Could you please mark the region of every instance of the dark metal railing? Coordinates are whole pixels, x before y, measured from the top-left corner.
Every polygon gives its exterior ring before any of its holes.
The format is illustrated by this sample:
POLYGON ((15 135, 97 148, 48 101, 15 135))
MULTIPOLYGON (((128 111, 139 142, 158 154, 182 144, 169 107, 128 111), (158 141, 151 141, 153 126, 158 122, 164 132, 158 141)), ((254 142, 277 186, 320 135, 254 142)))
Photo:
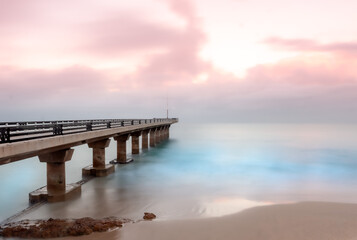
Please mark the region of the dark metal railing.
POLYGON ((73 134, 82 132, 100 130, 110 128, 124 127, 126 126, 143 124, 158 123, 162 123, 175 121, 179 120, 176 118, 156 118, 152 119, 110 119, 88 120, 75 120, 53 121, 39 121, 17 122, 0 122, 0 144, 5 143, 15 142, 39 138, 52 137, 50 136, 73 134))

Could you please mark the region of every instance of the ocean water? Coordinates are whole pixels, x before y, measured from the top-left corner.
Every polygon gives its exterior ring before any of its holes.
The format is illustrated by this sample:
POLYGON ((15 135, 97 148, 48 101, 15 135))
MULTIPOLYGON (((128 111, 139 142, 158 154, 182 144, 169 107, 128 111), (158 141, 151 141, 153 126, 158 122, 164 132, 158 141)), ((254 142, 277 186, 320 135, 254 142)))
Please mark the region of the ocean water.
MULTIPOLYGON (((187 124, 181 122, 172 126, 170 130, 170 139, 153 148, 143 151, 138 155, 134 155, 135 162, 125 165, 117 165, 115 173, 106 177, 93 179, 82 186, 82 194, 77 198, 61 203, 46 204, 21 217, 35 219, 53 217, 104 217, 111 216, 126 217, 134 220, 142 218, 143 212, 154 212, 161 220, 170 219, 212 217, 235 213, 247 208, 263 205, 305 201, 320 201, 357 203, 357 125, 279 124, 187 124)), ((0 222, 28 206, 28 193, 46 184, 46 166, 36 158, 32 158, 0 167, 0 222)), ((66 164, 67 183, 75 182, 81 179, 81 168, 91 164, 91 151, 85 144, 76 148, 72 160, 66 164)), ((115 143, 113 139, 110 146, 106 151, 107 161, 114 159, 116 155, 115 143)), ((130 143, 127 150, 130 154, 130 143)))

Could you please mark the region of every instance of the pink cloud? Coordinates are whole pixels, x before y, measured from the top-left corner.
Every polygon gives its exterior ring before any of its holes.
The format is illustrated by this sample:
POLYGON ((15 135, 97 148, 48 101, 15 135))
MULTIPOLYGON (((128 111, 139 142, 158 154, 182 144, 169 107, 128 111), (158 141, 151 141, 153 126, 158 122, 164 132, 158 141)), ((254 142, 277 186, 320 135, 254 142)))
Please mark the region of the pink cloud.
POLYGON ((356 81, 355 72, 347 70, 350 69, 355 69, 356 64, 345 65, 344 69, 339 68, 339 64, 333 64, 318 63, 310 64, 303 61, 296 60, 294 61, 282 62, 272 65, 262 65, 251 68, 248 72, 247 80, 255 83, 264 82, 268 83, 268 85, 274 83, 294 85, 312 85, 324 87, 327 86, 334 86, 357 83, 356 81))
POLYGON ((196 16, 194 6, 188 1, 171 0, 171 7, 176 14, 184 19, 187 23, 182 35, 177 39, 170 50, 165 53, 152 56, 147 62, 143 68, 138 71, 143 72, 143 76, 139 76, 139 79, 148 78, 150 82, 162 83, 163 82, 187 82, 191 83, 192 81, 198 74, 206 72, 211 72, 212 68, 211 63, 208 62, 201 59, 199 55, 201 49, 206 42, 206 38, 205 34, 201 28, 199 21, 197 21, 198 17, 196 16))
POLYGON ((0 25, 6 25, 10 23, 17 23, 22 21, 22 19, 26 19, 33 15, 33 12, 36 8, 36 1, 32 1, 32 2, 28 1, 14 0, 3 0, 1 1, 0 2, 0 25))
POLYGON ((324 44, 322 44, 316 41, 308 39, 287 39, 275 37, 273 38, 268 38, 263 42, 267 44, 277 48, 290 50, 295 51, 299 51, 322 52, 333 52, 337 53, 339 52, 343 53, 356 54, 357 52, 357 42, 339 42, 324 44))
POLYGON ((108 21, 106 24, 108 28, 98 25, 100 35, 110 40, 110 44, 103 46, 102 41, 96 41, 95 47, 102 53, 107 52, 102 50, 107 48, 110 54, 116 54, 115 50, 119 48, 119 52, 134 51, 145 49, 158 48, 163 47, 164 51, 149 54, 145 57, 143 62, 138 67, 136 72, 124 77, 139 85, 152 86, 156 86, 161 84, 168 85, 186 83, 190 83, 199 73, 211 71, 211 64, 203 60, 198 56, 201 49, 206 42, 206 37, 196 17, 194 8, 190 1, 172 1, 169 1, 172 12, 187 22, 183 28, 171 27, 164 24, 148 24, 139 19, 130 19, 127 21, 108 21), (113 31, 113 27, 117 33, 118 31, 120 36, 110 37, 113 31), (120 31, 120 25, 121 25, 129 31, 120 31), (128 36, 121 38, 121 36, 127 34, 128 36), (118 26, 119 30, 114 27, 118 26))
POLYGON ((76 46, 76 49, 78 49, 85 53, 93 53, 97 55, 108 57, 119 56, 152 49, 166 49, 172 47, 177 40, 182 37, 183 33, 180 29, 176 29, 164 24, 156 23, 149 20, 145 19, 125 13, 121 13, 117 15, 104 20, 91 23, 87 23, 81 27, 82 42, 80 46, 76 46))
POLYGON ((106 83, 101 81, 105 76, 105 74, 97 72, 89 68, 77 66, 72 66, 74 67, 60 70, 43 70, 39 69, 25 70, 7 67, 0 68, 0 80, 2 93, 0 97, 0 101, 10 103, 14 103, 18 101, 26 100, 27 103, 46 101, 53 99, 60 101, 66 101, 66 99, 73 99, 93 96, 94 93, 100 94, 104 94, 105 87, 106 83))
MULTIPOLYGON (((356 76, 357 62, 353 56, 344 53, 355 52, 355 43, 343 43, 321 44, 315 41, 300 39, 290 40, 275 38, 264 41, 269 45, 285 49, 304 52, 332 52, 334 61, 318 54, 308 59, 300 57, 275 63, 256 66, 247 71, 247 76, 240 79, 231 74, 215 69, 211 62, 202 60, 199 55, 202 48, 206 43, 207 38, 194 7, 190 1, 172 0, 166 2, 173 13, 186 23, 182 26, 173 26, 169 23, 148 20, 146 16, 131 15, 123 13, 119 16, 109 15, 98 20, 74 24, 72 31, 77 30, 75 35, 64 35, 64 41, 72 41, 73 54, 115 61, 137 53, 144 55, 132 73, 120 73, 115 69, 98 70, 83 64, 70 66, 55 70, 43 69, 23 69, 16 66, 0 67, 0 76, 1 90, 0 101, 4 103, 1 107, 6 116, 20 117, 29 116, 34 119, 31 110, 41 115, 43 119, 64 118, 127 117, 151 117, 164 116, 165 110, 166 93, 168 93, 173 114, 182 118, 242 121, 256 121, 326 119, 357 119, 356 108, 350 103, 357 101, 357 87, 356 76), (207 74, 207 80, 198 84, 193 83, 199 74, 207 74), (150 51, 157 49, 161 51, 150 51)), ((3 19, 10 20, 11 16, 3 19)))
MULTIPOLYGON (((107 72, 81 67, 74 67, 57 71, 29 70, 25 71, 11 68, 1 68, 0 73, 3 93, 0 97, 1 102, 6 103, 1 107, 8 116, 32 116, 31 119, 35 119, 32 114, 36 113, 44 119, 62 118, 95 118, 99 116, 108 117, 131 117, 164 116, 166 97, 166 90, 169 97, 171 116, 178 116, 185 120, 238 121, 348 121, 357 120, 355 101, 357 101, 357 83, 355 78, 336 68, 328 71, 324 68, 309 65, 296 61, 278 63, 274 65, 263 65, 250 69, 245 79, 238 79, 231 75, 213 69, 208 80, 201 84, 193 84, 185 81, 173 87, 162 85, 133 85, 131 79, 109 77, 107 72), (110 90, 117 87, 117 91, 110 90)), ((135 77, 145 77, 145 71, 136 73, 135 77)))
MULTIPOLYGON (((31 63, 37 60, 28 60, 33 57, 40 56, 39 63, 45 63, 44 58, 53 56, 61 64, 69 59, 76 59, 84 61, 73 64, 85 65, 86 59, 90 59, 92 65, 94 60, 106 62, 124 61, 125 58, 134 58, 136 72, 120 77, 134 85, 182 84, 179 82, 192 82, 200 73, 211 71, 211 64, 201 59, 198 54, 206 41, 206 36, 201 26, 194 7, 191 1, 179 1, 175 0, 163 1, 167 6, 168 11, 185 22, 184 26, 173 25, 169 22, 159 21, 152 19, 147 15, 140 15, 135 12, 118 8, 93 20, 85 19, 80 15, 78 20, 72 22, 58 19, 58 15, 51 13, 57 8, 69 7, 67 2, 59 6, 54 2, 36 0, 31 8, 23 7, 16 0, 4 8, 12 13, 7 17, 3 17, 5 25, 9 26, 13 34, 5 34, 7 39, 0 42, 0 50, 4 53, 0 60, 2 64, 15 63, 17 59, 23 60, 24 64, 32 67, 31 63), (19 13, 24 12, 15 23, 10 23, 16 8, 19 13), (37 16, 38 6, 43 6, 43 12, 39 12, 37 16), (43 21, 31 21, 31 17, 35 17, 43 21)), ((56 65, 56 60, 50 59, 51 64, 56 65)), ((88 9, 93 8, 93 4, 89 4, 85 11, 88 9)), ((76 10, 71 10, 69 16, 74 12, 76 10)))
POLYGON ((168 0, 169 3, 172 10, 178 15, 185 19, 187 22, 188 23, 192 25, 196 23, 198 18, 196 15, 196 10, 194 6, 191 1, 185 0, 168 0))

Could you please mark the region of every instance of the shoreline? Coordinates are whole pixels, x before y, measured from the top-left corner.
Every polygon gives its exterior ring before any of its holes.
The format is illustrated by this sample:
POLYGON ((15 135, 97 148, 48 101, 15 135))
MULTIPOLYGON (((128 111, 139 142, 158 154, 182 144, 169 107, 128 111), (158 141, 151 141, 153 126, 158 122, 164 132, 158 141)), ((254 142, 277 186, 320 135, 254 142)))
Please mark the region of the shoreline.
POLYGON ((131 224, 126 224, 122 229, 73 238, 56 238, 63 240, 75 239, 78 240, 89 240, 101 238, 106 239, 134 240, 145 239, 165 240, 169 239, 174 240, 211 240, 209 239, 242 240, 319 240, 323 239, 336 240, 357 240, 357 204, 347 203, 315 202, 299 202, 301 203, 282 204, 254 207, 234 214, 218 217, 200 219, 182 220, 174 220, 160 221, 160 216, 158 216, 158 220, 131 224))
POLYGON ((299 203, 292 203, 253 207, 234 214, 217 217, 194 219, 166 220, 160 220, 160 215, 155 221, 135 221, 127 223, 123 228, 97 233, 75 237, 70 237, 52 238, 62 240, 89 240, 102 238, 107 239, 133 240, 146 239, 164 240, 168 239, 203 240, 211 239, 240 240, 302 240, 300 239, 315 240, 325 239, 334 240, 357 240, 357 204, 351 203, 311 202, 301 202, 299 203))

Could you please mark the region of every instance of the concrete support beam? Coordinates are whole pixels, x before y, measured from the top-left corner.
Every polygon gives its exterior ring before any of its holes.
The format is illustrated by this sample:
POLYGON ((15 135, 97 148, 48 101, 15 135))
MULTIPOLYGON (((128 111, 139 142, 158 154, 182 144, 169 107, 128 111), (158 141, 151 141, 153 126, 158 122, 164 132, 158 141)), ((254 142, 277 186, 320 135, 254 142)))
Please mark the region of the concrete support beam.
POLYGON ((152 128, 151 130, 150 128, 150 147, 155 147, 156 143, 156 128, 152 128))
POLYGON ((142 132, 142 149, 148 149, 148 135, 150 131, 151 130, 146 130, 142 132))
POLYGON ((163 127, 161 127, 161 139, 160 137, 161 141, 162 142, 163 142, 165 138, 164 135, 165 137, 165 128, 163 127))
POLYGON ((65 163, 63 162, 58 162, 50 163, 52 162, 47 162, 47 191, 49 195, 55 195, 64 194, 65 192, 66 186, 65 163))
POLYGON ((167 126, 164 126, 163 129, 163 140, 166 141, 167 139, 167 126))
POLYGON ((164 127, 160 127, 160 142, 163 142, 164 140, 164 131, 165 131, 164 127))
POLYGON ((105 166, 105 147, 106 149, 109 145, 111 140, 109 139, 105 139, 99 141, 88 143, 88 147, 93 149, 93 167, 98 168, 104 168, 105 166))
POLYGON ((77 184, 72 184, 66 185, 65 172, 65 162, 71 160, 74 150, 72 149, 65 149, 41 155, 39 157, 40 162, 46 162, 47 166, 47 186, 39 189, 29 194, 29 198, 32 203, 44 200, 51 202, 63 201, 80 192, 81 190, 81 186, 77 184))
POLYGON ((131 134, 132 138, 132 154, 139 154, 140 150, 139 138, 142 134, 142 131, 139 131, 131 134))
POLYGON ((109 137, 108 139, 104 139, 99 141, 93 142, 88 143, 89 148, 93 148, 93 164, 89 166, 82 169, 82 174, 85 175, 92 175, 98 177, 106 176, 114 172, 115 170, 114 165, 105 163, 105 148, 109 147, 110 141, 109 137))
POLYGON ((156 129, 155 144, 159 144, 161 141, 161 128, 156 128, 156 129))
POLYGON ((121 135, 114 137, 114 140, 117 141, 117 158, 116 162, 119 163, 124 164, 132 161, 132 159, 128 159, 127 157, 127 153, 126 149, 127 147, 126 143, 130 136, 130 134, 124 134, 126 135, 121 135))
POLYGON ((164 126, 163 129, 163 140, 166 140, 167 138, 167 126, 164 126))
POLYGON ((169 133, 170 125, 167 125, 166 128, 166 139, 169 139, 169 133))

